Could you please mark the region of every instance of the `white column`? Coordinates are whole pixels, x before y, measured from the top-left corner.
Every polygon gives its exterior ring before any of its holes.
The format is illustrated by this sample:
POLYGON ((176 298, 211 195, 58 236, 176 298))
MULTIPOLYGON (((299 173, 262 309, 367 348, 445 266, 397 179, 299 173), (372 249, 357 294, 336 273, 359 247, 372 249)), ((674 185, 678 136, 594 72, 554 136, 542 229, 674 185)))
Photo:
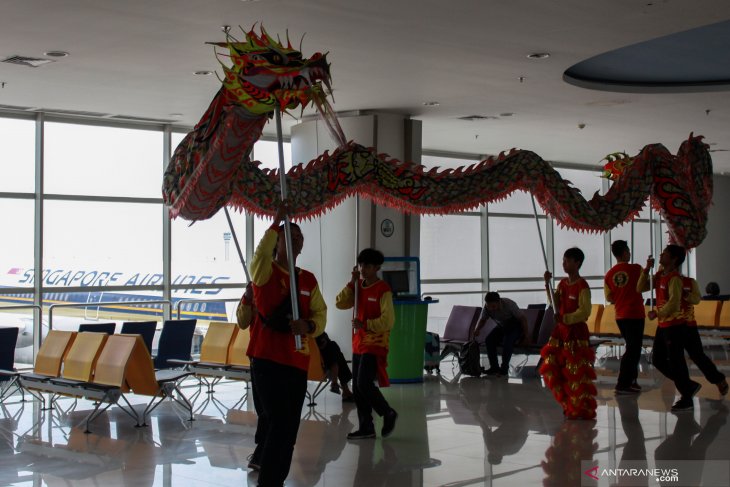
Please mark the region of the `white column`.
MULTIPOLYGON (((313 272, 316 276, 328 308, 327 334, 340 345, 346 357, 351 355, 351 311, 336 310, 335 297, 350 278, 352 268, 356 261, 355 228, 355 198, 349 198, 320 218, 307 222, 299 222, 305 238, 303 253, 298 260, 298 265, 313 272)), ((409 155, 409 159, 420 163, 420 122, 410 120, 404 115, 357 112, 354 116, 341 116, 340 123, 347 138, 367 147, 375 147, 377 151, 387 153, 392 157, 402 160, 409 155)), ((362 198, 360 203, 359 248, 375 247, 387 256, 418 255, 418 217, 409 218, 394 210, 377 206, 362 198), (392 223, 394 233, 386 237, 381 230, 386 219, 392 223)), ((315 118, 298 124, 291 130, 292 158, 294 164, 310 161, 327 150, 331 152, 337 147, 323 123, 315 118)))

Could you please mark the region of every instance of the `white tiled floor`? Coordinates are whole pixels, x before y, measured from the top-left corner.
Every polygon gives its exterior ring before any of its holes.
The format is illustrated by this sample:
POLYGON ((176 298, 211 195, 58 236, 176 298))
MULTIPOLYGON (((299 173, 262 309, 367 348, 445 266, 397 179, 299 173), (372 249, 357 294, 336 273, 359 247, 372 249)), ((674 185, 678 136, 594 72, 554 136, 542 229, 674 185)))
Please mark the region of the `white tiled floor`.
MULTIPOLYGON (((678 416, 667 412, 674 398, 673 388, 652 370, 642 373, 641 382, 645 390, 639 397, 613 397, 614 379, 606 369, 599 378, 599 406, 597 422, 565 422, 560 408, 538 379, 455 378, 451 362, 442 363, 443 377, 427 376, 423 384, 394 385, 383 392, 400 414, 394 435, 387 439, 347 441, 344 436, 355 427, 356 413, 353 404, 342 404, 339 396, 325 391, 314 408, 305 410, 287 486, 467 486, 594 485, 583 472, 581 460, 603 469, 628 466, 631 459, 652 469, 660 459, 673 460, 695 459, 724 460, 730 479, 730 429, 726 424, 728 411, 714 386, 704 383, 693 411, 678 416)), ((249 403, 240 410, 226 410, 241 396, 243 383, 229 383, 216 386, 215 402, 197 398, 195 421, 190 424, 179 409, 168 401, 154 412, 148 428, 135 428, 132 419, 114 407, 91 424, 92 434, 86 435, 76 425, 91 408, 91 403, 81 400, 73 413, 41 412, 36 402, 20 403, 15 396, 3 408, 0 423, 0 485, 99 486, 187 486, 256 485, 256 476, 246 471, 246 456, 252 451, 255 416, 249 403)), ((688 485, 726 485, 722 479, 705 477, 701 480, 693 478, 688 485)), ((616 478, 603 477, 597 485, 617 485, 616 478)), ((132 403, 141 408, 146 398, 130 396, 132 403)), ((63 398, 61 404, 68 408, 73 400, 63 398)), ((653 478, 642 485, 655 485, 653 478)), ((191 395, 195 387, 184 388, 191 395)))

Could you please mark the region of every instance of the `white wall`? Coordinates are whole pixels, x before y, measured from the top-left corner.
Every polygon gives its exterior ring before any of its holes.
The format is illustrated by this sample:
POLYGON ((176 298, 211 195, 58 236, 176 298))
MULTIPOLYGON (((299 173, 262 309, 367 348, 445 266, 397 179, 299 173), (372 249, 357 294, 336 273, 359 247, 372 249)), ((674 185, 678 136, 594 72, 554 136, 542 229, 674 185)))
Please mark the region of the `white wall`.
POLYGON ((708 223, 708 234, 705 240, 696 250, 696 269, 697 280, 704 295, 704 288, 708 282, 715 281, 720 285, 721 294, 730 294, 730 231, 728 227, 730 223, 728 216, 730 212, 730 177, 726 176, 714 175, 714 191, 713 204, 710 209, 708 223))

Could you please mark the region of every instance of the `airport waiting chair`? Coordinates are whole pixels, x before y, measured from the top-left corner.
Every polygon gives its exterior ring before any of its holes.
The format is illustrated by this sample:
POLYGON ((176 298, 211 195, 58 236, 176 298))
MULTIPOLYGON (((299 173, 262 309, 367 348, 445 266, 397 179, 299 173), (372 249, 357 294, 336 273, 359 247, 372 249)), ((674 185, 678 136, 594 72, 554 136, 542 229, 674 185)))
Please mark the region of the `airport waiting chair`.
MULTIPOLYGON (((155 370, 151 359, 140 336, 120 335, 114 338, 126 339, 125 349, 127 356, 126 365, 124 369, 124 382, 136 395, 144 395, 152 397, 142 414, 142 427, 147 425, 147 418, 167 397, 181 406, 189 413, 189 421, 193 421, 193 406, 179 388, 180 381, 191 375, 191 371, 173 370, 155 370)), ((192 321, 194 326, 196 320, 180 320, 184 321, 192 321)), ((190 339, 192 342, 192 332, 190 339)))
POLYGON ((10 375, 0 375, 0 404, 16 391, 21 391, 22 400, 24 400, 24 395, 18 379, 17 371, 14 366, 15 354, 15 347, 16 347, 19 328, 0 328, 0 370, 10 372, 10 375))
POLYGON ((182 320, 165 320, 162 329, 159 340, 157 353, 154 359, 154 365, 155 369, 167 369, 180 366, 168 363, 168 360, 173 359, 187 361, 191 360, 191 351, 193 336, 196 327, 197 319, 184 319, 182 320))
POLYGON ((722 301, 716 301, 702 300, 700 303, 694 306, 694 314, 698 329, 715 330, 718 324, 720 314, 723 303, 722 301))
POLYGON ((38 384, 34 384, 33 390, 50 393, 49 407, 53 407, 57 400, 63 395, 75 397, 81 397, 70 392, 68 388, 75 388, 80 383, 90 382, 93 376, 97 361, 104 345, 109 337, 107 333, 91 332, 79 332, 63 360, 63 366, 60 377, 52 378, 38 384))
POLYGON ((108 335, 111 335, 115 333, 116 323, 87 323, 79 325, 78 332, 87 332, 104 333, 108 335))
POLYGON ((527 309, 534 309, 541 310, 545 310, 546 306, 546 304, 542 303, 537 303, 533 304, 529 304, 527 307, 527 309))
MULTIPOLYGON (((25 391, 37 383, 45 382, 54 377, 58 377, 61 373, 62 364, 77 335, 77 332, 54 330, 50 330, 43 341, 36 357, 33 372, 26 373, 22 373, 10 371, 0 371, 0 374, 5 375, 16 376, 25 391)), ((39 398, 44 410, 45 402, 42 396, 32 394, 34 397, 39 398)))
POLYGON ((718 323, 717 330, 717 334, 725 338, 730 337, 730 302, 724 302, 721 306, 720 312, 718 318, 718 323))
POLYGON ((135 321, 133 322, 123 322, 120 334, 137 334, 141 336, 143 341, 149 352, 151 355, 152 347, 158 321, 135 321))
POLYGON ((250 340, 250 328, 243 329, 239 329, 231 343, 229 354, 229 358, 230 366, 226 368, 225 375, 226 379, 241 381, 246 382, 246 388, 242 396, 230 409, 235 409, 243 405, 248 397, 249 387, 251 380, 250 360, 247 354, 247 351, 250 340))
POLYGON ((330 383, 330 379, 327 372, 324 368, 320 351, 315 339, 309 336, 308 345, 310 359, 307 377, 307 381, 316 382, 315 390, 311 393, 307 390, 306 394, 307 404, 311 409, 318 404, 314 400, 325 390, 330 383))
POLYGON ((622 336, 616 320, 615 305, 611 304, 604 307, 600 328, 597 332, 596 335, 603 337, 611 337, 618 338, 622 336))
POLYGON ((469 341, 470 337, 479 317, 481 311, 481 307, 454 305, 451 310, 449 317, 445 326, 443 336, 439 339, 442 346, 440 361, 450 354, 458 354, 463 344, 469 341))
MULTIPOLYGON (((234 339, 238 331, 238 327, 235 323, 211 322, 209 325, 201 345, 200 361, 173 359, 168 359, 168 364, 181 367, 191 372, 198 381, 199 386, 205 385, 207 389, 206 393, 211 395, 214 391, 213 387, 225 377, 225 370, 229 365, 229 355, 231 348, 231 343, 234 339)), ((194 403, 201 392, 200 388, 197 393, 190 399, 194 403)))
POLYGON ((589 317, 586 322, 588 329, 590 335, 598 335, 602 324, 602 320, 604 311, 604 304, 591 304, 591 313, 589 317))

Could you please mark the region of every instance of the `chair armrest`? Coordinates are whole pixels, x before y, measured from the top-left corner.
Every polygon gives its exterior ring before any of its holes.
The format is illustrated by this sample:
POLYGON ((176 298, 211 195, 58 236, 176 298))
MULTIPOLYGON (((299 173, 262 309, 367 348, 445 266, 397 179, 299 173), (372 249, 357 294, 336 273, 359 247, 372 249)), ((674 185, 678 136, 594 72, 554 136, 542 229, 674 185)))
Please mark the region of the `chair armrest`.
POLYGON ((0 375, 5 376, 17 376, 21 373, 15 370, 0 369, 0 375))
POLYGON ((190 365, 194 365, 198 363, 199 362, 191 360, 175 359, 167 359, 166 363, 170 364, 179 365, 189 366, 190 365))

